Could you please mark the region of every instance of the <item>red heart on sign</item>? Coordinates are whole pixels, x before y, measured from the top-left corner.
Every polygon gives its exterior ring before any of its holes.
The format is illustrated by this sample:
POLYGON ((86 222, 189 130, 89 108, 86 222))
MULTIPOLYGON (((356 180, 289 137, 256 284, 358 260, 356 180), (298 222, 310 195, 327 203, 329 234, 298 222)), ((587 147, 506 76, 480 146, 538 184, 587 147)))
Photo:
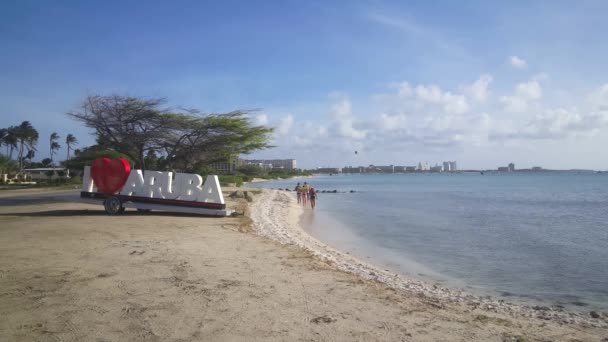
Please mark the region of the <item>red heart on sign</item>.
POLYGON ((98 158, 93 161, 91 168, 91 175, 98 190, 100 192, 106 195, 112 195, 120 191, 123 187, 127 180, 131 170, 130 164, 123 158, 116 159, 104 158, 98 158))

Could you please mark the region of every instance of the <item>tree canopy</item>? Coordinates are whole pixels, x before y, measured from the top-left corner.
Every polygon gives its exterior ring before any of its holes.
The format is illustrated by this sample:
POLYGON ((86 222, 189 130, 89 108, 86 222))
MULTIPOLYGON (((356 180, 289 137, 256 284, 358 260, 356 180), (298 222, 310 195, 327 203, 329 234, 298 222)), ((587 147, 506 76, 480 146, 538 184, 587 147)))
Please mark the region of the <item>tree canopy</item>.
POLYGON ((222 114, 204 114, 196 110, 162 108, 167 102, 163 99, 150 99, 115 95, 111 96, 88 96, 79 111, 68 113, 70 117, 83 123, 94 131, 99 149, 109 149, 126 154, 135 162, 136 167, 146 168, 146 157, 151 151, 160 154, 159 161, 163 162, 165 168, 185 171, 189 171, 211 163, 227 160, 234 156, 272 147, 269 143, 272 128, 253 125, 249 119, 249 112, 240 110, 222 114))

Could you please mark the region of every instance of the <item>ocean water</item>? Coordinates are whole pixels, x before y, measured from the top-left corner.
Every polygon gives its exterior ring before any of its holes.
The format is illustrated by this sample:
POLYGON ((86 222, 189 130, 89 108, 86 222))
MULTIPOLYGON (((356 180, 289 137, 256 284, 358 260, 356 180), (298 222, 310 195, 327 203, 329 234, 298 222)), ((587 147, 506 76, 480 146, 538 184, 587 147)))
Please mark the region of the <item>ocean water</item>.
MULTIPOLYGON (((320 193, 316 210, 307 209, 302 219, 307 230, 322 241, 392 271, 466 289, 473 293, 495 295, 514 302, 521 301, 608 310, 608 174, 577 173, 455 173, 451 174, 387 174, 322 176, 305 180, 319 190, 339 190, 336 194, 320 193)), ((261 187, 294 189, 297 180, 282 180, 255 184, 261 187)))

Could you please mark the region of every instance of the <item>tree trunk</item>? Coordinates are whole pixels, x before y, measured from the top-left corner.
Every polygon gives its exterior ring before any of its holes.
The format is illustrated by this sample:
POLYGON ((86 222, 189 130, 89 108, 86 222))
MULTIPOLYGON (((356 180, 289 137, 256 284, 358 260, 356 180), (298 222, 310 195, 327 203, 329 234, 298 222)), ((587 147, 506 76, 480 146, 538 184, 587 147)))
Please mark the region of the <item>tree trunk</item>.
POLYGON ((140 148, 139 155, 139 165, 138 165, 141 169, 142 171, 146 169, 145 168, 144 153, 143 148, 140 148))
POLYGON ((18 157, 18 161, 19 171, 22 171, 23 161, 23 151, 24 145, 23 141, 21 141, 19 149, 18 157))

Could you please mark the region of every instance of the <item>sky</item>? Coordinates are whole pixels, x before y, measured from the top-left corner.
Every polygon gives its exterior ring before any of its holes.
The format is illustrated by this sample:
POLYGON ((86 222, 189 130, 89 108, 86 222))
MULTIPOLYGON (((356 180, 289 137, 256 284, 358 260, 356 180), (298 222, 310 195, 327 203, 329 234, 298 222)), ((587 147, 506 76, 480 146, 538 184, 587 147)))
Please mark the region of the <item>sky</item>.
POLYGON ((253 110, 250 115, 253 123, 275 127, 271 142, 277 147, 253 154, 251 158, 296 158, 299 167, 362 165, 411 165, 456 160, 462 169, 494 168, 513 162, 519 167, 608 169, 608 86, 607 1, 236 1, 181 1, 17 1, 0 3, 0 128, 30 120, 40 133, 37 159, 48 157, 49 134, 75 134, 81 148, 95 143, 90 131, 64 114, 78 109, 87 94, 165 97, 170 105, 196 108, 209 114, 242 109, 253 110))

